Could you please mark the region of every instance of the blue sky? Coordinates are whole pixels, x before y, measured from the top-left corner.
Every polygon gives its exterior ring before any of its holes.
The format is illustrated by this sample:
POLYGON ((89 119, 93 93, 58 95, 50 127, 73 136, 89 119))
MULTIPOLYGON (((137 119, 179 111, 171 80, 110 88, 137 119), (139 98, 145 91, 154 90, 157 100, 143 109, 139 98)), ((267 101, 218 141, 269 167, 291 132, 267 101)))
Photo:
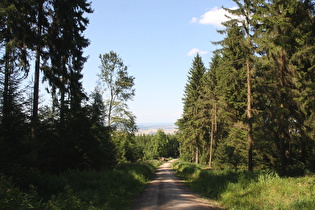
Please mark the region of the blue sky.
POLYGON ((224 38, 215 31, 220 28, 220 23, 224 17, 221 6, 230 8, 235 6, 232 0, 92 0, 93 14, 89 14, 90 23, 85 33, 86 37, 90 39, 91 43, 89 47, 85 49, 85 55, 90 57, 83 70, 84 76, 83 83, 85 91, 89 93, 94 90, 98 79, 96 75, 100 72, 99 67, 100 63, 99 56, 112 50, 118 53, 128 67, 129 74, 135 77, 135 83, 136 95, 133 100, 128 103, 130 109, 137 118, 137 123, 173 123, 182 116, 182 99, 185 85, 187 81, 187 75, 196 52, 200 53, 207 68, 212 56, 211 52, 219 47, 211 44, 211 41, 218 41, 224 38))

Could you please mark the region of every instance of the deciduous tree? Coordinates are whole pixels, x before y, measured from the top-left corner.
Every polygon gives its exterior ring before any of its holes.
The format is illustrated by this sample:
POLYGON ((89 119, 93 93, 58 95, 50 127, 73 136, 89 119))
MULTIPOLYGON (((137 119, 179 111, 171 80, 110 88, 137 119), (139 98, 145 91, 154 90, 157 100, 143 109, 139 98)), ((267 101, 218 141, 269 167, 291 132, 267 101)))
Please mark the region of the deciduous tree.
POLYGON ((135 94, 134 83, 134 77, 128 75, 128 68, 124 64, 122 60, 117 53, 112 51, 99 56, 101 61, 99 78, 104 86, 106 97, 105 105, 106 109, 107 124, 108 126, 121 127, 131 131, 135 131, 135 118, 132 113, 128 111, 127 101, 132 100, 135 94))

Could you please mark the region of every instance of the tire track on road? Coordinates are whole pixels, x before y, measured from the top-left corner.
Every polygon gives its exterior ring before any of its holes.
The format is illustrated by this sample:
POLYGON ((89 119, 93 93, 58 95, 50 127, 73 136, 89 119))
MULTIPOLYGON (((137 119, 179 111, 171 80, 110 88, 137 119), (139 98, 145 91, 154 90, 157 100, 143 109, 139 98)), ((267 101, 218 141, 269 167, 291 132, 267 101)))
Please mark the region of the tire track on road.
POLYGON ((173 171, 170 167, 170 165, 173 160, 165 163, 160 166, 157 170, 155 175, 155 179, 149 184, 143 193, 138 199, 134 209, 137 210, 142 210, 175 209, 186 209, 184 210, 193 209, 222 209, 214 203, 212 203, 206 199, 202 199, 197 196, 180 181, 175 175, 173 171))

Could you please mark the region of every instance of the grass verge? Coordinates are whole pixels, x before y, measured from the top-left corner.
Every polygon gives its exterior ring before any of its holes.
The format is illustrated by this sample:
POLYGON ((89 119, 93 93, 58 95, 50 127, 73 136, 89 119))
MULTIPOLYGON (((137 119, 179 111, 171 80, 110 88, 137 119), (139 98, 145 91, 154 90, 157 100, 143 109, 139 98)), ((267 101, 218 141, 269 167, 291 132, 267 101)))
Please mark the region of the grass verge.
POLYGON ((256 172, 251 173, 243 171, 238 172, 230 170, 207 170, 204 166, 178 161, 173 163, 172 167, 175 171, 178 177, 186 181, 188 185, 203 196, 211 199, 215 199, 222 203, 225 208, 230 209, 315 209, 315 175, 296 178, 280 178, 276 173, 256 172))
POLYGON ((149 162, 120 164, 115 170, 97 171, 69 171, 59 175, 43 174, 36 172, 29 173, 30 178, 26 175, 25 179, 21 179, 18 184, 10 178, 0 175, 0 207, 6 209, 26 209, 30 208, 43 209, 130 209, 133 203, 134 198, 142 191, 145 186, 151 179, 156 169, 160 163, 159 161, 147 161, 149 162), (22 187, 28 185, 28 188, 22 187))

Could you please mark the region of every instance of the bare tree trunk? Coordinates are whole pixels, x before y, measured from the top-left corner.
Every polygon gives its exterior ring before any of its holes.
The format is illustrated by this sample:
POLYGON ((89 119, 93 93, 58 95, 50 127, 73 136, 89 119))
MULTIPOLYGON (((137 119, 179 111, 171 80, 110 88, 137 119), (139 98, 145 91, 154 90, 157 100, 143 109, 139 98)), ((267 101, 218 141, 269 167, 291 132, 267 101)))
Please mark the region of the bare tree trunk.
MULTIPOLYGON (((250 54, 252 46, 249 32, 250 28, 249 16, 247 16, 246 19, 246 37, 249 50, 248 49, 248 54, 246 59, 246 63, 247 85, 247 122, 248 126, 247 130, 248 140, 248 171, 253 171, 253 160, 252 156, 253 146, 252 127, 252 101, 251 82, 251 73, 250 58, 250 54)), ((251 12, 249 8, 248 6, 246 14, 249 15, 251 12)))
POLYGON ((213 151, 214 139, 215 135, 216 137, 217 127, 217 106, 215 102, 214 107, 214 112, 212 120, 211 128, 210 139, 210 151, 209 164, 209 168, 212 168, 213 151))
POLYGON ((251 92, 251 72, 250 67, 249 60, 247 60, 247 99, 247 110, 248 130, 247 128, 248 136, 248 171, 253 171, 253 167, 252 154, 253 147, 252 128, 252 110, 251 103, 252 105, 251 92))
MULTIPOLYGON (((33 102, 32 122, 31 125, 31 136, 33 141, 37 140, 37 136, 38 118, 38 111, 39 91, 39 84, 40 70, 40 66, 41 46, 41 40, 38 38, 36 50, 35 63, 35 68, 34 83, 33 102)), ((39 5, 38 14, 38 19, 37 34, 40 38, 41 36, 42 28, 42 22, 41 17, 42 19, 42 14, 43 0, 39 5)))
POLYGON ((5 76, 3 94, 3 110, 2 108, 3 120, 2 118, 3 122, 2 123, 6 126, 7 126, 9 118, 9 79, 10 75, 9 58, 10 56, 8 43, 6 43, 5 54, 5 67, 4 72, 5 76))
POLYGON ((40 70, 39 72, 40 56, 39 47, 37 47, 36 54, 35 69, 34 84, 33 103, 32 123, 32 125, 31 130, 32 140, 36 140, 37 138, 38 117, 38 110, 39 92, 39 80, 40 70))
POLYGON ((64 56, 62 56, 62 76, 61 80, 60 95, 61 93, 60 100, 60 131, 62 132, 63 129, 65 124, 65 109, 66 111, 65 102, 66 82, 66 78, 65 75, 67 74, 66 63, 66 57, 64 56))
POLYGON ((200 147, 196 146, 196 152, 195 163, 198 164, 199 162, 199 148, 200 147))
POLYGON ((214 131, 214 124, 212 121, 210 136, 210 149, 209 164, 209 168, 212 168, 212 161, 213 151, 213 147, 214 131))

